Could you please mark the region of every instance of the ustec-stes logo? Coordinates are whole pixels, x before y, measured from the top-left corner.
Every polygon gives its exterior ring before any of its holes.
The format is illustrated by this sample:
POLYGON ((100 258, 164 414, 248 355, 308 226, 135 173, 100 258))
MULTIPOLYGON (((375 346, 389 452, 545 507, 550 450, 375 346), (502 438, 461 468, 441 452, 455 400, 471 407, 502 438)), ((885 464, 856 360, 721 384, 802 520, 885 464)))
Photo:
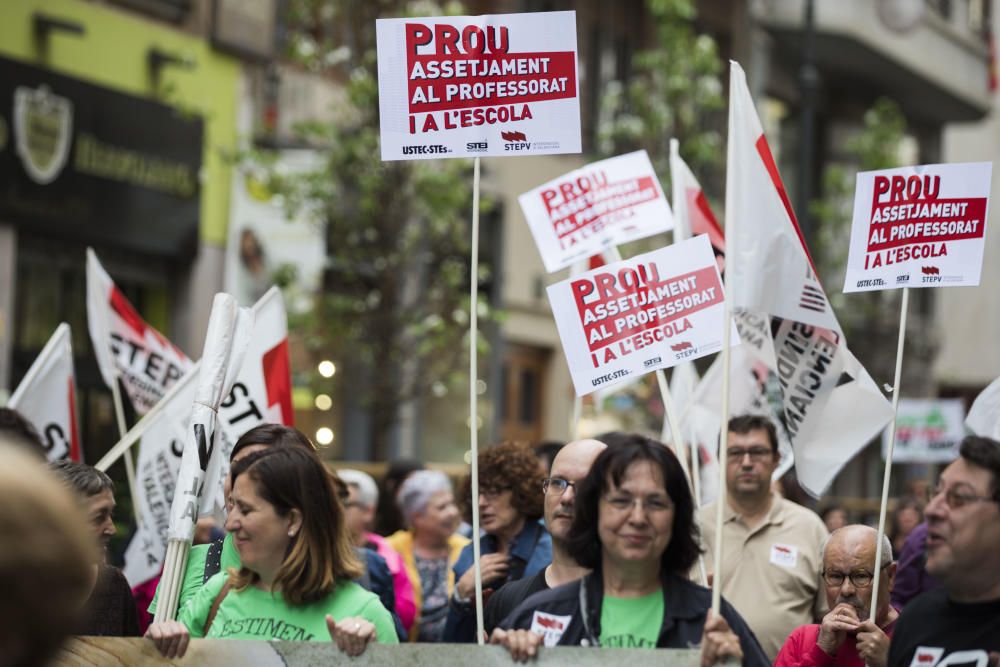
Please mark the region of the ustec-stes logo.
POLYGON ((504 146, 505 151, 525 151, 530 149, 530 145, 525 134, 520 131, 501 131, 501 136, 505 143, 504 146))

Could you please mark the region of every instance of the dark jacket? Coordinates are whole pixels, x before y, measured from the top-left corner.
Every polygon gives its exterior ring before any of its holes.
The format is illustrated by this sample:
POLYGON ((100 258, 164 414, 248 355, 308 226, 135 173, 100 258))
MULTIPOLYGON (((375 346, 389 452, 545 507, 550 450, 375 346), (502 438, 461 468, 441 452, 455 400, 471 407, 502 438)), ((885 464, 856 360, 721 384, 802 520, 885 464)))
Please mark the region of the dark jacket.
POLYGON ((543 591, 550 590, 545 578, 546 569, 542 569, 534 575, 504 584, 489 599, 484 610, 484 627, 487 634, 492 634, 493 629, 531 595, 543 591))
MULTIPOLYGON (((556 645, 571 646, 599 646, 600 620, 603 598, 603 580, 598 570, 580 580, 531 596, 498 625, 505 629, 531 629, 537 611, 556 617, 570 617, 563 626, 556 645)), ((694 648, 700 645, 707 613, 711 606, 711 591, 676 575, 665 575, 661 581, 664 598, 663 621, 657 643, 658 648, 694 648)), ((732 606, 723 599, 721 613, 734 633, 739 637, 744 656, 743 667, 769 667, 770 663, 750 628, 732 606)))
MULTIPOLYGON (((552 546, 551 537, 545 527, 535 520, 527 519, 521 531, 514 540, 509 552, 509 566, 507 578, 494 581, 483 581, 484 605, 493 591, 508 582, 531 576, 545 569, 551 562, 552 546)), ((449 612, 442 641, 450 643, 471 643, 476 641, 476 619, 474 603, 459 603, 453 596, 450 601, 449 612)), ((463 550, 453 567, 456 583, 468 569, 473 566, 473 544, 469 543, 463 550)), ((487 534, 480 538, 481 555, 496 553, 498 544, 495 537, 487 534)))

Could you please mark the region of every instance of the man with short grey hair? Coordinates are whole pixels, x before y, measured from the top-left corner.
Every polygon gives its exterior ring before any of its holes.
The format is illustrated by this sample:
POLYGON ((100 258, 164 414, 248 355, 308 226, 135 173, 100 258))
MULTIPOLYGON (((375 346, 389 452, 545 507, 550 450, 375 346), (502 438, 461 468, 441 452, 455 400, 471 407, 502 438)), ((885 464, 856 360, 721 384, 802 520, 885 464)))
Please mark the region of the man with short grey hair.
POLYGON ((82 626, 74 630, 76 634, 98 636, 140 636, 138 614, 127 580, 119 569, 105 563, 107 546, 117 531, 112 517, 116 506, 113 482, 105 473, 91 466, 67 460, 48 463, 49 469, 73 492, 83 513, 87 518, 91 532, 101 549, 101 562, 95 563, 97 575, 93 590, 87 602, 82 626))
POLYGON ((796 628, 782 646, 775 662, 775 667, 864 667, 885 667, 888 658, 889 642, 899 613, 890 604, 890 595, 896 571, 889 540, 884 534, 878 593, 878 607, 874 621, 869 619, 874 586, 877 530, 863 525, 849 525, 834 531, 824 540, 821 550, 822 574, 829 611, 819 624, 808 624, 796 628))

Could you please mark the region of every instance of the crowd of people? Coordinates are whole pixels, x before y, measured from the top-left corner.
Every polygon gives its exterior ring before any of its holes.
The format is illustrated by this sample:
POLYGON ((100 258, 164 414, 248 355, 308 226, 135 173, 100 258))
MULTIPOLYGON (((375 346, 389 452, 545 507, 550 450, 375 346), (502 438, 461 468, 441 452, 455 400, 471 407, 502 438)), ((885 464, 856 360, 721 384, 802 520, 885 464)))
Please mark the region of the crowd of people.
POLYGON ((347 655, 360 655, 370 643, 487 641, 505 647, 516 662, 529 660, 547 647, 700 648, 703 667, 730 661, 784 667, 996 667, 1000 648, 1000 442, 974 436, 963 439, 959 458, 945 468, 925 505, 900 501, 877 563, 878 531, 849 521, 843 508, 830 506, 822 517, 778 494, 771 480, 779 461, 775 426, 764 416, 739 416, 729 422, 722 532, 716 533, 716 504, 697 506, 681 463, 669 447, 639 434, 612 433, 559 446, 505 442, 479 452, 478 498, 473 498, 468 474, 454 490, 448 475, 413 462, 395 462, 380 485, 362 470, 329 468, 306 436, 293 428, 271 424, 251 428, 232 448, 224 532, 190 549, 175 620, 150 622, 160 600, 154 584, 132 591, 119 570, 107 563, 106 547, 114 532, 114 485, 104 473, 84 464, 62 461, 46 464, 36 433, 9 410, 0 411, 0 485, 0 587, 0 665, 43 664, 66 635, 146 636, 168 658, 184 656, 192 637, 334 642, 347 655), (478 637, 473 538, 480 544, 485 635, 478 637), (713 614, 711 584, 717 581, 723 595, 718 614, 713 614), (473 537, 470 524, 472 503, 477 503, 481 533, 473 537), (712 559, 720 539, 722 561, 712 559))

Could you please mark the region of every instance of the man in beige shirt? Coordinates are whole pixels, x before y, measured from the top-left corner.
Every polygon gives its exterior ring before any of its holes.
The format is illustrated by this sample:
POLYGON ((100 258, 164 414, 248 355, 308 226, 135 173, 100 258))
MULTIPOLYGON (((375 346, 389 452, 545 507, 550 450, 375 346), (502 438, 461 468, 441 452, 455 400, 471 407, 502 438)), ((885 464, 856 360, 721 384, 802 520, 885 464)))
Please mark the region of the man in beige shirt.
MULTIPOLYGON (((824 523, 812 512, 771 492, 771 476, 779 461, 776 432, 773 423, 765 417, 744 414, 729 421, 726 468, 728 496, 723 518, 722 594, 747 621, 770 660, 774 660, 788 635, 799 626, 819 621, 826 612, 825 589, 821 581, 821 545, 827 534, 824 523)), ((698 516, 708 569, 714 572, 715 527, 716 507, 715 502, 700 509, 698 516)))

